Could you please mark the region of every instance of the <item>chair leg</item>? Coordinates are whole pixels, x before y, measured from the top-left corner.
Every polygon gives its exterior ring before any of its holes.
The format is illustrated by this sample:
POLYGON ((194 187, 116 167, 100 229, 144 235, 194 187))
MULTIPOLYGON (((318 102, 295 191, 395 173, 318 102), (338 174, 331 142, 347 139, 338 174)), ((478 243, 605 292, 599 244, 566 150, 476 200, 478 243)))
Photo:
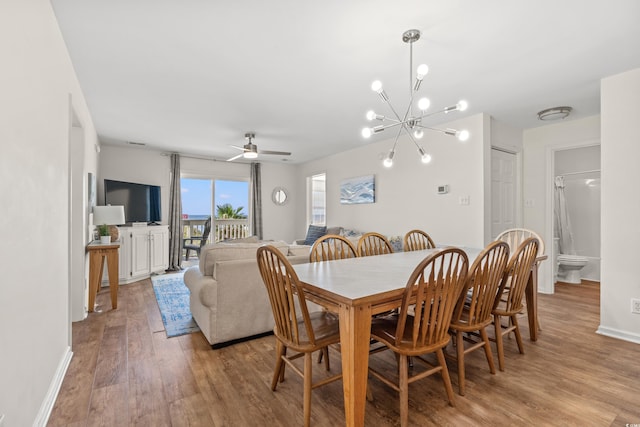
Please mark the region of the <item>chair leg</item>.
POLYGON ((324 354, 324 352, 322 351, 320 351, 317 358, 317 362, 318 364, 322 363, 323 358, 324 354))
POLYGON ((480 332, 481 336, 484 342, 484 347, 485 353, 490 370, 491 374, 495 374, 496 372, 489 338, 485 327, 481 327, 480 332))
POLYGON ((303 398, 304 402, 303 404, 304 412, 304 423, 305 427, 310 427, 310 410, 311 402, 312 380, 312 353, 305 353, 304 358, 304 394, 303 398))
POLYGON ((504 356, 503 339, 501 327, 501 320, 499 315, 494 315, 495 338, 498 355, 499 367, 500 371, 504 371, 504 356))
POLYGON ((282 358, 284 354, 285 347, 278 339, 276 342, 276 351, 277 359, 271 386, 272 391, 275 391, 277 386, 278 380, 282 383, 284 371, 284 362, 282 358))
POLYGON ((330 362, 328 350, 328 347, 324 347, 323 349, 322 347, 320 354, 321 356, 324 355, 326 372, 327 371, 330 371, 330 362))
POLYGON ((399 390, 400 412, 400 416, 401 426, 404 427, 408 425, 408 365, 408 356, 404 355, 399 355, 398 365, 399 367, 399 390))
POLYGON ((450 406, 455 407, 455 399, 445 358, 442 348, 435 351, 440 365, 442 369, 441 368, 441 373, 442 377, 445 387, 449 402, 450 406))
POLYGON ((524 348, 522 339, 516 315, 513 315, 512 317, 511 315, 512 323, 514 326, 514 331, 516 338, 517 343, 520 354, 524 354, 524 348))
POLYGON ((459 394, 464 397, 465 391, 465 366, 464 355, 465 357, 464 348, 463 333, 460 331, 456 331, 456 340, 457 362, 458 372, 459 394))

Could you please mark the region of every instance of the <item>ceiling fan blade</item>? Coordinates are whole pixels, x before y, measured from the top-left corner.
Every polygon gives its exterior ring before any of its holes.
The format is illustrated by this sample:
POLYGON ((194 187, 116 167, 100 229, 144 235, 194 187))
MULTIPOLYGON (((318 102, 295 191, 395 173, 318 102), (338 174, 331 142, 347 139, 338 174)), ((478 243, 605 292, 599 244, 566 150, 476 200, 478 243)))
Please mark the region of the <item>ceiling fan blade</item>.
POLYGON ((266 150, 259 150, 258 153, 261 154, 281 155, 288 156, 292 154, 289 152, 276 151, 266 150))
POLYGON ((239 150, 245 151, 247 150, 243 147, 238 146, 234 145, 230 145, 230 146, 239 150))
POLYGON ((233 157, 226 160, 227 161, 232 161, 243 156, 244 154, 245 153, 240 153, 242 154, 239 154, 233 157))

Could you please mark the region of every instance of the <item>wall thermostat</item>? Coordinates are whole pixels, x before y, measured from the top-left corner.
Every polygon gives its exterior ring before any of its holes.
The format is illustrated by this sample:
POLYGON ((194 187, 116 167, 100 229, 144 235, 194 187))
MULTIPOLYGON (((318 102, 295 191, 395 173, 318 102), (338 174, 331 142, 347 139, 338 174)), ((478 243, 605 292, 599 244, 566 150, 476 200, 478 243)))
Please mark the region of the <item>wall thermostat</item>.
POLYGON ((447 185, 441 185, 437 187, 437 193, 440 194, 445 194, 449 192, 449 186, 447 185))

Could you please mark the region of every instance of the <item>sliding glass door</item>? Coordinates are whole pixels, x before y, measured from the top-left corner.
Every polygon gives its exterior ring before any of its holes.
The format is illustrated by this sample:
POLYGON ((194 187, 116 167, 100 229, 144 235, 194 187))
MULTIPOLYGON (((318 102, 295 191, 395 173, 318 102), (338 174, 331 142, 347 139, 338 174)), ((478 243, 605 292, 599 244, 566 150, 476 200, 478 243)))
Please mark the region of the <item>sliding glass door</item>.
POLYGON ((249 217, 249 182, 242 180, 229 180, 210 178, 202 178, 182 177, 181 182, 183 230, 183 237, 189 244, 189 238, 195 242, 202 237, 206 220, 212 216, 211 230, 207 242, 210 243, 250 236, 249 217))

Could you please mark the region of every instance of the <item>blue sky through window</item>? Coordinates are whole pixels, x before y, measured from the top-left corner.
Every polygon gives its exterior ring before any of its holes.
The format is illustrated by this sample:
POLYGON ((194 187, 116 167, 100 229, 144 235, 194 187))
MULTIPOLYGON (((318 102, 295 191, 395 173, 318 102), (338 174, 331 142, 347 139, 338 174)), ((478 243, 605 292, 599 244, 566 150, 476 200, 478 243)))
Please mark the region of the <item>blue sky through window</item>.
MULTIPOLYGON (((211 215, 212 203, 212 180, 204 179, 199 179, 181 178, 182 210, 183 215, 188 215, 192 218, 207 217, 211 215)), ((233 181, 215 180, 215 202, 213 207, 227 203, 231 204, 235 208, 243 206, 242 213, 249 214, 248 203, 249 183, 245 181, 233 181)))

